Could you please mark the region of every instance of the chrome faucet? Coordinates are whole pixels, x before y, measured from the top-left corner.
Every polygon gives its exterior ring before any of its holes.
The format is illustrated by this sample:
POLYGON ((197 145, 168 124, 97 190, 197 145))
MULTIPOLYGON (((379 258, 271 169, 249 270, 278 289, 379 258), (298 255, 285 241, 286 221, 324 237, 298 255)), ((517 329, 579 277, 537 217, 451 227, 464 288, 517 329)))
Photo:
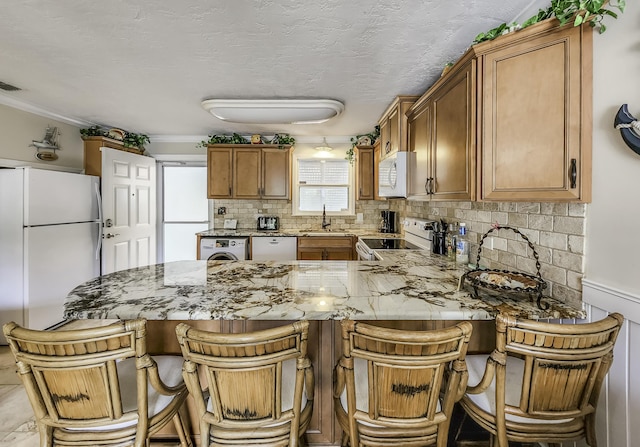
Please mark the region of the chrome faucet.
POLYGON ((327 230, 327 229, 331 224, 330 219, 328 223, 326 219, 326 214, 325 205, 323 205, 322 224, 322 228, 323 230, 327 230))

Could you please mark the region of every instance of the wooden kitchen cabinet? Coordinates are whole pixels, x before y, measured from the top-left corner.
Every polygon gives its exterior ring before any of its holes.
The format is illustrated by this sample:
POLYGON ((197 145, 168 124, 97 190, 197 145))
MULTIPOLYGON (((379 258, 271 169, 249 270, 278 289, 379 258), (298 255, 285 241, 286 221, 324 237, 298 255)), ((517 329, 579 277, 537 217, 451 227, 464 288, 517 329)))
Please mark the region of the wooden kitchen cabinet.
POLYGON ((408 149, 416 152, 416 165, 413 169, 411 197, 429 200, 537 201, 589 201, 591 196, 591 171, 592 29, 588 26, 558 26, 557 20, 552 19, 474 46, 408 110, 408 149))
POLYGON ((219 148, 209 147, 207 153, 207 161, 208 173, 207 178, 208 198, 232 198, 233 160, 232 148, 219 148))
POLYGON ((375 158, 375 151, 374 146, 356 146, 354 150, 356 158, 356 200, 375 200, 377 195, 377 176, 375 158))
POLYGON ((143 151, 137 148, 131 148, 125 147, 121 141, 105 137, 97 136, 92 136, 90 137, 83 137, 84 153, 84 173, 87 175, 101 176, 102 172, 102 156, 100 148, 105 147, 124 151, 142 155, 143 151))
POLYGON ((379 120, 380 131, 380 135, 379 139, 381 143, 380 150, 380 157, 384 158, 389 155, 399 151, 407 151, 407 135, 408 123, 406 113, 416 100, 420 98, 419 96, 407 96, 403 95, 397 97, 387 109, 379 120))
POLYGON ((475 196, 476 151, 475 138, 475 71, 476 61, 472 58, 467 58, 465 63, 458 65, 421 97, 408 112, 408 149, 416 152, 416 164, 412 176, 412 188, 411 195, 430 200, 472 200, 475 196))
POLYGON ((556 20, 549 20, 488 43, 477 45, 474 50, 481 60, 482 91, 480 97, 482 130, 481 135, 482 157, 481 199, 500 201, 591 201, 592 67, 592 27, 586 26, 558 28, 556 20))
POLYGON ((281 149, 274 145, 256 147, 256 145, 208 145, 208 198, 263 199, 290 199, 290 181, 291 151, 289 146, 281 149))
POLYGON ((354 260, 354 241, 352 237, 346 236, 306 236, 298 238, 297 259, 300 260, 354 260))

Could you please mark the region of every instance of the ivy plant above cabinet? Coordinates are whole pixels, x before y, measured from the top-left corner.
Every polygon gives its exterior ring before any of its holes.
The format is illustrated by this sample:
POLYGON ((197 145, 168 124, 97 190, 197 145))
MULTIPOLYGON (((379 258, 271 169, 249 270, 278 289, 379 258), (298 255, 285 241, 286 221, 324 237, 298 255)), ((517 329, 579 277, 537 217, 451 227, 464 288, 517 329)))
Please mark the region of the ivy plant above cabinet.
POLYGON ((408 127, 406 113, 411 106, 420 96, 405 96, 403 95, 396 98, 387 109, 379 120, 380 136, 379 141, 381 142, 380 151, 380 157, 384 158, 389 155, 399 151, 407 151, 407 131, 408 127))
POLYGON ((290 173, 291 159, 291 146, 281 148, 276 145, 251 145, 237 144, 231 145, 221 144, 207 145, 208 191, 208 198, 247 199, 290 199, 291 177, 290 173))

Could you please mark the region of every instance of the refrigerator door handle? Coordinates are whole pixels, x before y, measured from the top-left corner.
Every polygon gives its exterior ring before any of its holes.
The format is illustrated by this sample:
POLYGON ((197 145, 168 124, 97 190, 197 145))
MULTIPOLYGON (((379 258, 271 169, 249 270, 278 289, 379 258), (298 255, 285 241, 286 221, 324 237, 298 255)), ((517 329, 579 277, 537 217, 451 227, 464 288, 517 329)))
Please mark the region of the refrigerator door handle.
POLYGON ((100 253, 102 245, 103 231, 103 227, 102 220, 103 222, 102 208, 102 204, 100 191, 98 182, 94 184, 95 190, 96 199, 98 210, 99 229, 98 238, 96 246, 95 259, 100 261, 100 253))

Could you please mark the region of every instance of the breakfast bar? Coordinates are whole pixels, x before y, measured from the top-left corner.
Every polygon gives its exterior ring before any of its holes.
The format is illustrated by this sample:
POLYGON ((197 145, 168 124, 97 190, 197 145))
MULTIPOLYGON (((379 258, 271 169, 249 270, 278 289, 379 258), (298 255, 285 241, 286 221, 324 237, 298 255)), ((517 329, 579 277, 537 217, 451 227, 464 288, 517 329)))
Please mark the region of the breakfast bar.
POLYGON ((281 262, 241 261, 237 262, 211 261, 182 261, 146 266, 104 275, 80 285, 71 291, 65 302, 65 319, 126 319, 142 317, 151 320, 339 320, 347 318, 362 320, 492 320, 499 311, 511 313, 523 318, 539 319, 584 318, 584 311, 546 297, 549 309, 543 310, 527 297, 504 294, 482 295, 480 299, 473 297, 466 286, 459 290, 460 277, 464 271, 459 265, 438 256, 430 256, 422 251, 386 254, 382 262, 357 261, 299 261, 281 262))
MULTIPOLYGON (((494 338, 493 318, 500 312, 507 312, 524 318, 541 319, 572 319, 585 317, 583 311, 547 297, 548 310, 541 309, 528 296, 510 296, 506 294, 484 294, 475 299, 467 286, 459 287, 460 277, 465 271, 456 263, 420 250, 383 253, 382 261, 298 261, 282 262, 240 261, 180 261, 135 268, 101 276, 78 286, 69 294, 65 303, 65 317, 69 319, 121 319, 146 318, 148 322, 148 347, 151 353, 180 353, 175 334, 175 326, 183 320, 201 329, 224 332, 245 332, 277 326, 292 320, 310 320, 308 347, 316 379, 314 414, 306 436, 310 445, 339 445, 340 430, 333 414, 332 370, 341 352, 338 321, 346 318, 371 321, 382 326, 419 330, 442 328, 461 320, 472 320, 474 330, 469 347, 471 353, 493 350, 494 338)), ((198 432, 198 423, 193 423, 193 430, 198 432)))

